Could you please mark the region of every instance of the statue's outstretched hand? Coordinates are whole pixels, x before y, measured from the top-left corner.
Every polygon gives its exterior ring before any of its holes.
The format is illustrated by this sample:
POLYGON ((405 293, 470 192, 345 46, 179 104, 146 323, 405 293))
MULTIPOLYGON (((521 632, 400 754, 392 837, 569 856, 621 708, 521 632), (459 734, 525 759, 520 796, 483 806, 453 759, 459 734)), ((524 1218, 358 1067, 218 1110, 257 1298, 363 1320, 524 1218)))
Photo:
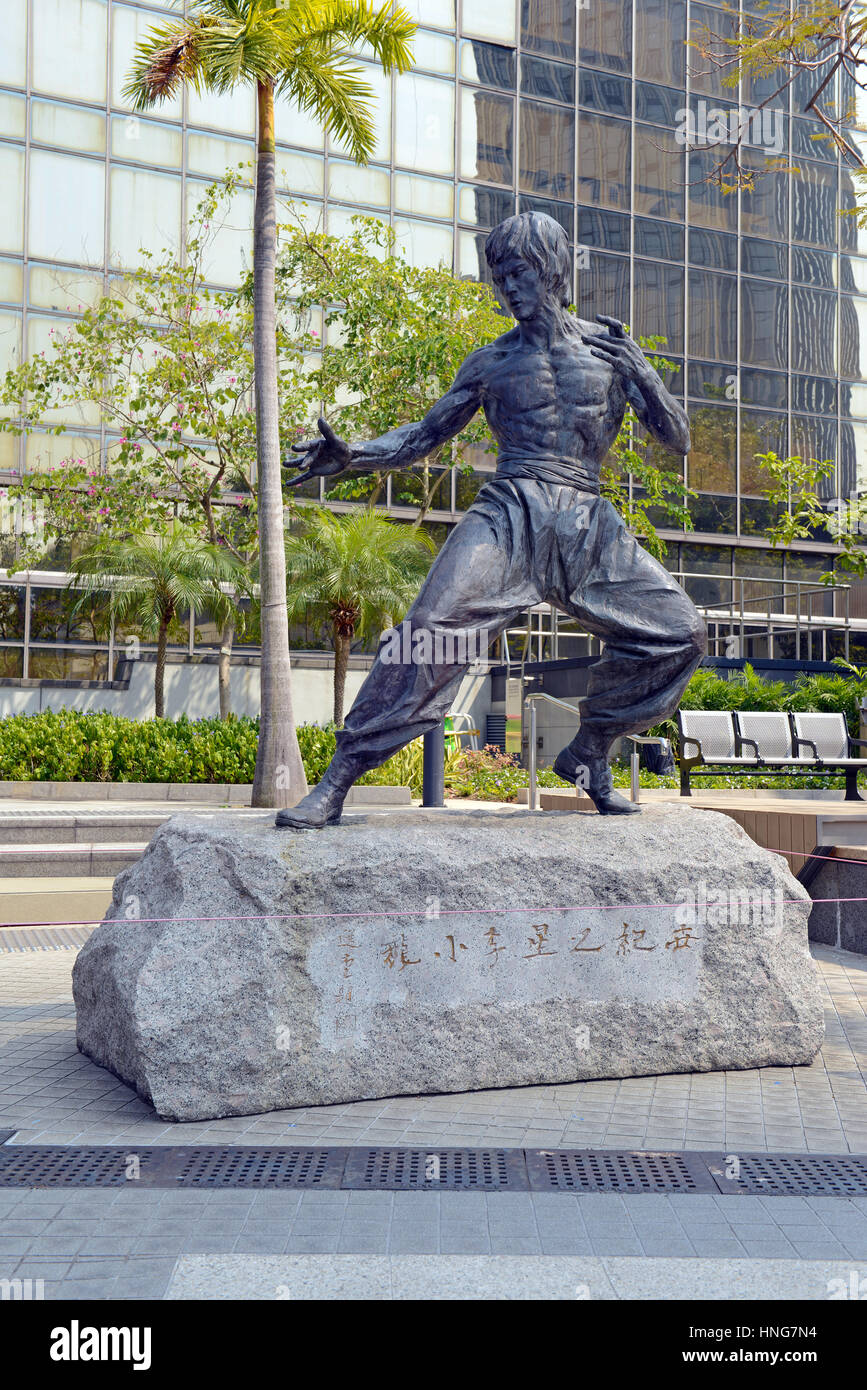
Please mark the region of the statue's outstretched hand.
POLYGON ((296 486, 313 477, 324 476, 331 476, 344 472, 349 466, 352 458, 350 446, 336 435, 324 417, 318 417, 318 427, 322 438, 309 440, 292 446, 293 451, 304 456, 296 464, 306 470, 290 480, 289 485, 296 486))
POLYGON ((637 382, 648 374, 648 364, 640 347, 627 333, 622 322, 610 316, 597 314, 597 320, 607 328, 607 334, 600 333, 582 335, 583 342, 589 347, 592 354, 610 365, 625 378, 637 382))

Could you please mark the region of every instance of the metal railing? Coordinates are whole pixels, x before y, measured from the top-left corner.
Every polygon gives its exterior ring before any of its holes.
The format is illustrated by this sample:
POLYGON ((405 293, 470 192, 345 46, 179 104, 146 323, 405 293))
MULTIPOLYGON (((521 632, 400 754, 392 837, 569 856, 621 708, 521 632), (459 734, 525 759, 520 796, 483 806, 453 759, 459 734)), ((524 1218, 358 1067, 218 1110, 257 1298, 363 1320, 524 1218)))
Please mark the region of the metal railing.
POLYGON ((543 692, 532 692, 524 697, 524 707, 529 713, 529 751, 528 758, 529 780, 528 802, 530 811, 537 811, 537 723, 536 702, 541 700, 567 710, 576 720, 576 724, 581 721, 576 707, 543 692))

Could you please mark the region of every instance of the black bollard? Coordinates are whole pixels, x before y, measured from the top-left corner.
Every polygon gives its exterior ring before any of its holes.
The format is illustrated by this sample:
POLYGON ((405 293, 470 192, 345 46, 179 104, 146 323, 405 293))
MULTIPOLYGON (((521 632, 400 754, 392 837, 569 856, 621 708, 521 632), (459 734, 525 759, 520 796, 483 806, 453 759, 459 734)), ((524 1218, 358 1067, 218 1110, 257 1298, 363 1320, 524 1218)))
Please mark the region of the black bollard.
POLYGON ((444 732, 444 722, 442 722, 425 734, 423 740, 423 791, 422 804, 426 807, 442 807, 444 803, 444 761, 445 755, 444 732))

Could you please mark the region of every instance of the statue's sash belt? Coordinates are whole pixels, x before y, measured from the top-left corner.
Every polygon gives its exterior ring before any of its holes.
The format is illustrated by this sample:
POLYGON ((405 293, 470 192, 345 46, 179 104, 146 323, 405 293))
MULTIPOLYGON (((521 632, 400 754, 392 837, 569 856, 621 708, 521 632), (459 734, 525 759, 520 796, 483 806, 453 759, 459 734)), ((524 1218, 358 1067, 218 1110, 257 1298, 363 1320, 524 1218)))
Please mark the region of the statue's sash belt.
POLYGON ((599 494, 599 465, 585 464, 579 461, 561 459, 555 456, 543 456, 535 455, 523 456, 501 451, 498 457, 496 477, 516 479, 523 478, 575 488, 583 492, 599 494))

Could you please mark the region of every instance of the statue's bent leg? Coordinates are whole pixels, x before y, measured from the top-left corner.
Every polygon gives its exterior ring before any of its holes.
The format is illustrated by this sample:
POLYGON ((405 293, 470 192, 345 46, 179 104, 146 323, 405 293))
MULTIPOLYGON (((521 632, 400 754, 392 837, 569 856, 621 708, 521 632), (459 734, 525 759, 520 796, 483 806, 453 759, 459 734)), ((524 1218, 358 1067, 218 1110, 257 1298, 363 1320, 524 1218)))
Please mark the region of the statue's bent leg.
POLYGON ((527 606, 539 601, 523 566, 516 571, 512 543, 517 527, 512 523, 509 542, 503 545, 496 522, 496 503, 487 508, 471 509, 439 553, 406 620, 385 641, 337 737, 337 750, 322 780, 298 806, 280 811, 275 824, 288 829, 318 828, 338 822, 349 787, 365 772, 384 762, 406 744, 436 727, 450 709, 465 670, 475 660, 486 656, 489 642, 527 606))
POLYGON ((637 543, 608 502, 600 498, 594 508, 594 523, 582 548, 567 535, 561 545, 561 563, 568 582, 559 594, 549 596, 605 643, 601 660, 591 668, 587 694, 580 706, 581 724, 578 734, 556 759, 554 770, 569 781, 589 780, 589 791, 602 813, 623 813, 638 809, 614 792, 608 767, 608 753, 615 739, 627 733, 638 733, 673 715, 688 681, 706 652, 706 630, 700 615, 677 581, 637 543))

